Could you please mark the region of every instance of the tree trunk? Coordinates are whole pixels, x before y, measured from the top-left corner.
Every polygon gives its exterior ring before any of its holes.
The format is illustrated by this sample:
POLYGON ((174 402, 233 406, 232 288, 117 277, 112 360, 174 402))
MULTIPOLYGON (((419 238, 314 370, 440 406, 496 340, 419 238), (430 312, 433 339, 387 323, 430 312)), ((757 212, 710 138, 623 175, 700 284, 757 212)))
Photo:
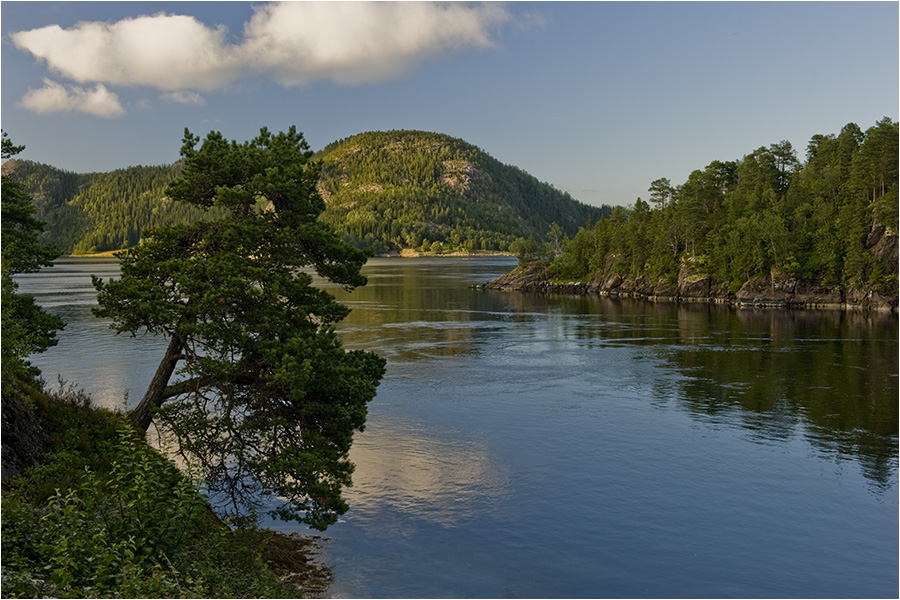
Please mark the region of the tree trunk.
POLYGON ((162 405, 167 397, 165 393, 168 383, 178 362, 182 357, 183 342, 179 334, 173 334, 164 357, 159 365, 145 394, 137 406, 131 413, 131 417, 134 422, 141 430, 146 431, 152 420, 152 411, 162 405))

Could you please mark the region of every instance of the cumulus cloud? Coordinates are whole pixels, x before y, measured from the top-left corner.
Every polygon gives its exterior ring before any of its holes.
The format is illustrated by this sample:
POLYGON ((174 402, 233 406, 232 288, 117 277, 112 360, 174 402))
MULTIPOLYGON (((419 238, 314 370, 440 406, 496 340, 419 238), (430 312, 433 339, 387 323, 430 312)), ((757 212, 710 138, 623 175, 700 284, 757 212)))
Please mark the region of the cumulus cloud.
POLYGON ((67 30, 55 25, 11 34, 11 40, 18 47, 45 61, 52 71, 80 83, 95 82, 113 85, 145 85, 168 91, 187 89, 213 90, 221 87, 238 75, 240 66, 234 55, 235 49, 225 43, 226 30, 222 27, 211 29, 190 16, 158 14, 154 16, 142 16, 113 23, 83 22, 67 30))
POLYGON ((248 64, 268 70, 280 84, 290 86, 324 78, 351 84, 372 83, 398 77, 422 60, 446 50, 470 46, 485 47, 491 44, 489 28, 508 19, 505 9, 496 4, 471 5, 458 3, 441 4, 437 3, 377 2, 349 3, 287 2, 259 6, 244 30, 245 38, 242 50, 248 64))
MULTIPOLYGON (((470 47, 481 48, 492 45, 490 29, 511 19, 501 4, 389 2, 277 2, 254 7, 254 15, 244 26, 241 43, 230 43, 225 26, 209 27, 191 16, 160 14, 130 18, 113 23, 83 22, 67 29, 55 25, 10 34, 14 45, 46 63, 51 71, 76 82, 98 84, 94 91, 107 89, 101 85, 124 86, 149 86, 165 92, 164 99, 198 105, 205 101, 196 93, 222 90, 245 77, 268 76, 284 86, 294 86, 323 78, 347 84, 373 83, 402 76, 426 58, 448 51, 470 47)), ((52 92, 47 88, 34 93, 48 99, 52 92)))
POLYGON ((203 96, 196 92, 184 90, 179 90, 172 92, 166 92, 162 94, 162 98, 170 102, 192 105, 202 106, 206 104, 206 100, 203 96))
POLYGON ((41 114, 73 111, 86 113, 100 117, 110 118, 122 116, 125 112, 116 93, 110 92, 103 84, 96 84, 93 89, 86 89, 79 86, 65 86, 49 79, 44 79, 44 87, 37 90, 29 90, 21 100, 21 105, 29 110, 41 114))

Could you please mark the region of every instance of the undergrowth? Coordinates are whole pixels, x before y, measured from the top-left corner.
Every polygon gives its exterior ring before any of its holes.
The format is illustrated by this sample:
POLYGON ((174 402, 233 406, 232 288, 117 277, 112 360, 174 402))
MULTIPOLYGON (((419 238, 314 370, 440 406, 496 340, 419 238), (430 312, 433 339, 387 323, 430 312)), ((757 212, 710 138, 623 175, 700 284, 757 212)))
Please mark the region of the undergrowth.
POLYGON ((36 411, 50 439, 50 449, 41 462, 4 484, 2 507, 2 597, 297 597, 299 588, 280 579, 267 565, 262 553, 270 534, 254 529, 233 531, 214 516, 205 500, 202 483, 179 471, 172 463, 146 444, 123 414, 92 408, 86 396, 70 388, 55 395, 38 395, 36 411))

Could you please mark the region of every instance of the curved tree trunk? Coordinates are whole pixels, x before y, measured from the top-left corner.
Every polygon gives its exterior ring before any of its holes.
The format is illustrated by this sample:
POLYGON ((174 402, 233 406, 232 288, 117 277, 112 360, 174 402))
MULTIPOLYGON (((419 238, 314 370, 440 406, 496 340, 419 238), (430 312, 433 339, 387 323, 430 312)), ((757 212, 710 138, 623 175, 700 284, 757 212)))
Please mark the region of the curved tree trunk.
POLYGON ((168 346, 164 357, 158 367, 145 394, 137 406, 131 413, 131 417, 135 424, 143 431, 147 430, 152 420, 152 411, 162 405, 168 397, 165 393, 170 379, 178 362, 182 358, 183 342, 179 334, 173 334, 168 346))

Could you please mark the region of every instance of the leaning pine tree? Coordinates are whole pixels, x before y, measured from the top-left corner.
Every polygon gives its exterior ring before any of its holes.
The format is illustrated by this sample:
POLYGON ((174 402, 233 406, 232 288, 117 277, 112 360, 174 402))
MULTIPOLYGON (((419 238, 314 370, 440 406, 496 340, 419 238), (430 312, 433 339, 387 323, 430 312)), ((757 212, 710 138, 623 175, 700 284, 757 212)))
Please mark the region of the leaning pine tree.
POLYGON ((385 370, 385 360, 371 352, 344 350, 333 327, 350 312, 325 291, 313 287, 311 271, 350 290, 367 282, 360 272, 367 255, 343 242, 331 228, 317 219, 325 204, 315 189, 319 170, 302 135, 294 128, 274 136, 265 129, 249 143, 230 142, 212 131, 197 150, 200 140, 185 129, 182 175, 166 188, 169 199, 228 209, 227 217, 196 224, 164 227, 150 233, 140 246, 121 252, 121 279, 104 282, 95 278, 99 304, 95 314, 112 319, 117 332, 161 334, 170 342, 145 395, 131 414, 136 424, 145 431, 153 421, 174 436, 179 453, 205 471, 214 505, 225 514, 242 520, 266 507, 270 515, 324 529, 349 508, 340 493, 350 482, 353 466, 348 459, 353 433, 365 425, 367 407, 385 370))

